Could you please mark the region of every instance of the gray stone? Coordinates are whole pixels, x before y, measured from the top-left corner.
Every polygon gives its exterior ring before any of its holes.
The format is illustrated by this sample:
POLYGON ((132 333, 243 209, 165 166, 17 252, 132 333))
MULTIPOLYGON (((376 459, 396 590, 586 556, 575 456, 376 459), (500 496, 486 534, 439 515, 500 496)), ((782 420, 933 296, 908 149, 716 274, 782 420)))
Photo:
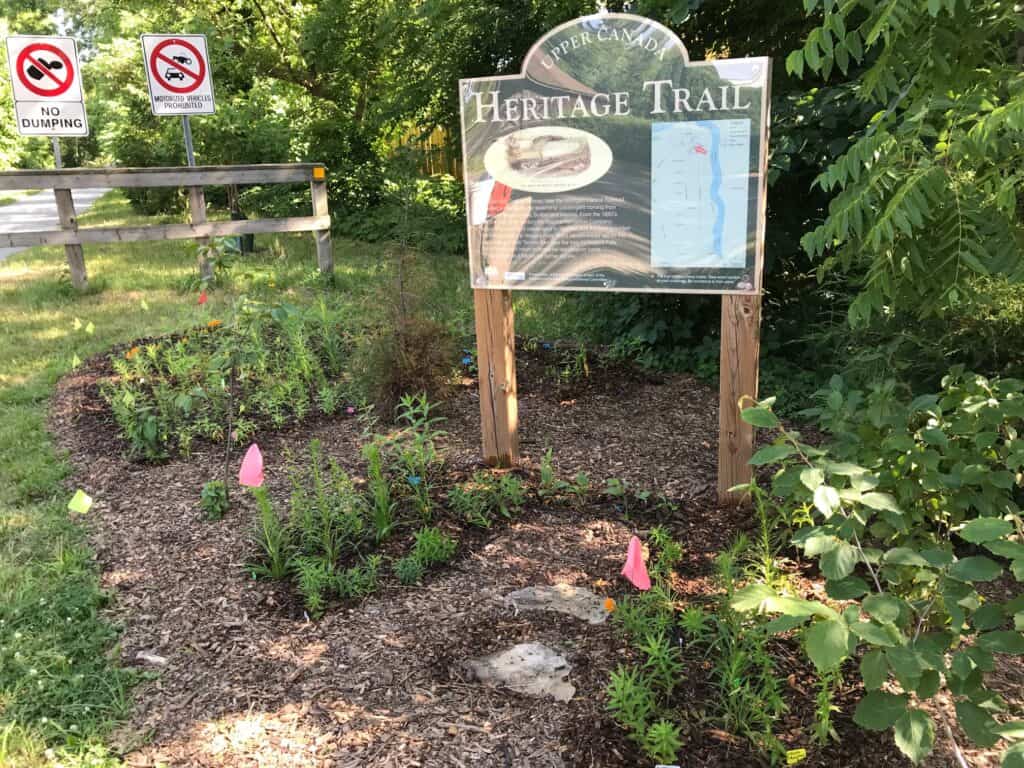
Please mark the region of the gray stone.
POLYGON ((503 651, 466 662, 465 667, 472 676, 481 682, 504 686, 521 693, 537 697, 550 696, 562 702, 571 700, 576 689, 567 679, 571 667, 565 658, 551 648, 539 643, 522 643, 503 651))
POLYGON ((600 624, 606 621, 608 613, 605 609, 603 599, 586 588, 572 586, 564 583, 553 586, 533 586, 518 590, 507 595, 504 600, 519 610, 548 610, 570 615, 593 624, 600 624))

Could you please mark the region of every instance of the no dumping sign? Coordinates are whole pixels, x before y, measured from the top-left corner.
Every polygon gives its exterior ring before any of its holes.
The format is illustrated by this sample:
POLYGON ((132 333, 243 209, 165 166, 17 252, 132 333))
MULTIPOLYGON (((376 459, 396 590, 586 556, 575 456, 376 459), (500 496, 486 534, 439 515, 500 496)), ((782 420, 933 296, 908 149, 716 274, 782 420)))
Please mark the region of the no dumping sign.
POLYGON ((213 114, 215 110, 212 79, 205 35, 164 35, 148 34, 142 36, 143 52, 153 115, 172 115, 213 114))
POLYGON ((88 136, 88 128, 84 106, 79 63, 75 41, 70 37, 13 36, 6 39, 8 62, 15 104, 16 123, 19 134, 41 136, 88 136))

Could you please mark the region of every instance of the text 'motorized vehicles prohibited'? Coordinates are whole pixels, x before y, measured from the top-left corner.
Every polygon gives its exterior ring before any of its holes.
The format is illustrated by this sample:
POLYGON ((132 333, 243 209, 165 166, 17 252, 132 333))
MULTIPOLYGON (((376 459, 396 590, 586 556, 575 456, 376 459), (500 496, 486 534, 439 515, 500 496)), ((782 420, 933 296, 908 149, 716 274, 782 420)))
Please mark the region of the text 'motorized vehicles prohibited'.
POLYGON ((153 115, 174 115, 211 114, 215 111, 213 88, 205 35, 162 35, 148 34, 142 36, 143 52, 153 115))
POLYGON ((84 106, 79 63, 75 39, 63 37, 13 36, 6 39, 7 52, 18 132, 22 135, 63 136, 88 136, 88 128, 84 106))

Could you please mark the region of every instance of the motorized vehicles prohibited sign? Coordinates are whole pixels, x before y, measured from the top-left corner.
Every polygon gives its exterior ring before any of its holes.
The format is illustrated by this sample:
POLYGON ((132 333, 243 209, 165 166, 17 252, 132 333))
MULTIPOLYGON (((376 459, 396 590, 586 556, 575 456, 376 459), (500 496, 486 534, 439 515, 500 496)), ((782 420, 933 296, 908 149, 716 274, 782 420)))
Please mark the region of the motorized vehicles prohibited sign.
POLYGON ((6 44, 18 132, 22 135, 53 136, 88 136, 88 128, 83 100, 80 70, 75 39, 63 37, 13 36, 6 39, 6 44))
POLYGON ((202 35, 162 35, 149 34, 141 36, 152 110, 154 115, 211 114, 215 111, 212 80, 207 49, 206 37, 202 35))

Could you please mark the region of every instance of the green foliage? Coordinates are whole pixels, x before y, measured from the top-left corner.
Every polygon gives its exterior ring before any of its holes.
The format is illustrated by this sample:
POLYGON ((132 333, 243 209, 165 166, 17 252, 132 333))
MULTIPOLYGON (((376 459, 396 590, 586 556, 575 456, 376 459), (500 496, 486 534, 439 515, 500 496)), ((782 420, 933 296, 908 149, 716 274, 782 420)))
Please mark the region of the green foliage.
POLYGON ((455 487, 448 494, 449 503, 454 511, 472 525, 490 529, 497 515, 510 519, 513 514, 519 511, 525 501, 525 491, 519 478, 515 475, 508 473, 497 474, 480 470, 473 475, 472 480, 455 487))
MULTIPOLYGON (((859 0, 845 4, 826 2, 822 25, 811 31, 802 48, 787 57, 787 70, 798 75, 806 67, 827 77, 835 67, 844 72, 862 65, 855 77, 857 99, 882 106, 849 148, 816 181, 823 190, 834 194, 827 219, 804 238, 804 247, 819 263, 819 277, 837 270, 860 281, 860 293, 849 307, 849 319, 855 326, 896 307, 924 316, 944 312, 973 290, 973 277, 1004 275, 1018 280, 1024 277, 1021 240, 1024 229, 1017 199, 1024 186, 1024 173, 1019 162, 1024 146, 1024 75, 1016 58, 1015 34, 1021 29, 1019 10, 1004 1, 966 2, 962 0, 859 0)), ((820 3, 807 2, 804 6, 814 11, 820 3)))
POLYGON ((426 527, 415 533, 415 542, 411 555, 425 567, 447 563, 453 556, 457 548, 457 542, 451 537, 444 533, 438 527, 426 527))
POLYGON ((226 422, 230 418, 237 441, 245 440, 259 422, 278 426, 305 417, 317 409, 317 392, 340 376, 344 358, 338 338, 343 333, 339 315, 322 306, 303 310, 284 303, 268 304, 243 297, 237 301, 227 322, 214 318, 181 336, 163 337, 111 357, 116 376, 102 387, 103 398, 109 403, 132 456, 150 460, 165 457, 173 448, 187 454, 195 437, 221 442, 226 436, 226 422))
POLYGON ((205 483, 201 492, 200 505, 209 520, 221 520, 229 508, 227 488, 222 480, 214 480, 205 483))
POLYGON ((1024 453, 1019 437, 1024 426, 1024 382, 1008 379, 988 379, 953 368, 938 393, 904 401, 888 381, 868 392, 850 389, 837 377, 819 396, 820 405, 810 411, 830 437, 826 447, 813 448, 776 422, 767 401, 742 412, 748 422, 778 429, 779 439, 761 454, 781 464, 771 486, 784 515, 796 509, 806 522, 793 536, 793 542, 820 565, 830 597, 856 602, 841 614, 823 603, 792 598, 760 583, 739 592, 733 607, 782 615, 788 628, 801 625, 807 654, 824 675, 863 647, 860 671, 869 692, 855 719, 864 727, 883 730, 893 726, 897 745, 915 763, 931 752, 935 731, 929 714, 911 704, 910 693, 923 702, 943 691, 955 700, 960 727, 977 745, 990 746, 1001 738, 991 717, 977 714, 1002 709, 1000 699, 984 685, 983 672, 994 666, 993 652, 1024 654, 1020 598, 1003 602, 979 592, 979 584, 1001 578, 1008 569, 1020 581, 1024 576, 1020 507, 1024 453), (880 690, 890 680, 901 694, 880 690))
POLYGON ((388 448, 398 465, 422 518, 428 521, 432 513, 431 493, 433 476, 441 461, 436 443, 447 433, 437 428, 444 418, 431 415, 434 407, 425 394, 421 393, 416 395, 403 395, 398 408, 399 422, 403 424, 402 429, 389 439, 388 448))
POLYGON ((380 542, 387 538, 397 524, 396 515, 397 502, 392 497, 390 480, 386 473, 383 440, 375 438, 364 445, 362 454, 367 463, 367 470, 370 501, 369 506, 369 517, 374 529, 376 541, 380 542))
POLYGON ((644 734, 642 745, 644 752, 652 759, 661 764, 672 764, 676 762, 678 753, 683 745, 680 726, 663 718, 650 725, 644 734))
POLYGON ((410 555, 396 560, 394 564, 394 569, 396 576, 401 584, 405 586, 411 586, 420 582, 425 572, 424 565, 416 558, 410 555))

